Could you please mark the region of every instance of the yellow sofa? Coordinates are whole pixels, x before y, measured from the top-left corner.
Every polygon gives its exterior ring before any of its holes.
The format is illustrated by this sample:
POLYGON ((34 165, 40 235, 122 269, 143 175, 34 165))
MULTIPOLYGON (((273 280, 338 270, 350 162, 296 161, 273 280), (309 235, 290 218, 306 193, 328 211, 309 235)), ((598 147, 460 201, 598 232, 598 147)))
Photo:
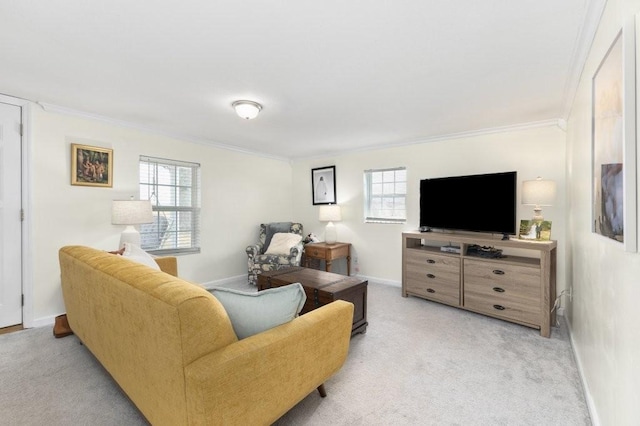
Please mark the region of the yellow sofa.
MULTIPOLYGON (((221 303, 202 287, 187 282, 169 274, 112 254, 83 246, 67 246, 59 250, 62 289, 68 319, 71 329, 111 375, 152 425, 269 425, 317 388, 322 392, 322 384, 342 367, 348 352, 354 305, 343 301, 333 302, 284 324, 239 341, 221 303)), ((156 261, 162 268, 177 275, 176 258, 160 258, 156 261)))

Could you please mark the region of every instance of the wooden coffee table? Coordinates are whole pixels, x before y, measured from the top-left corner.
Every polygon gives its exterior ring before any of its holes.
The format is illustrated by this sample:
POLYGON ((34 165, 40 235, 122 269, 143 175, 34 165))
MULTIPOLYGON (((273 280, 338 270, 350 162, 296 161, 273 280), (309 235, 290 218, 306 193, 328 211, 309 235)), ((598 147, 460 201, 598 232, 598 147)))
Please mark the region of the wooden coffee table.
POLYGON ((354 314, 352 330, 352 336, 358 333, 365 333, 367 325, 367 289, 368 281, 355 277, 348 277, 343 275, 302 267, 292 267, 279 270, 263 272, 258 275, 258 291, 270 288, 277 287, 299 282, 303 285, 307 299, 300 314, 304 314, 338 299, 348 301, 354 304, 354 314))

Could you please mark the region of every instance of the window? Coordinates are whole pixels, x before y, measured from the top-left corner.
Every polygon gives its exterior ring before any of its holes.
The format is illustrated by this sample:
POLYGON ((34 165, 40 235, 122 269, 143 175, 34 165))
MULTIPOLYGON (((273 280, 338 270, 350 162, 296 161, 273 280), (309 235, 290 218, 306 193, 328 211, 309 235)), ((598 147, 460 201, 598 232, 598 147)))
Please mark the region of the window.
POLYGON ((406 223, 406 194, 407 182, 406 167, 397 167, 399 168, 367 170, 364 173, 365 213, 365 222, 370 223, 406 223))
POLYGON ((141 247, 148 252, 162 255, 169 254, 200 253, 200 164, 164 159, 140 156, 139 169, 140 193, 140 199, 151 201, 154 217, 154 223, 141 225, 141 247))

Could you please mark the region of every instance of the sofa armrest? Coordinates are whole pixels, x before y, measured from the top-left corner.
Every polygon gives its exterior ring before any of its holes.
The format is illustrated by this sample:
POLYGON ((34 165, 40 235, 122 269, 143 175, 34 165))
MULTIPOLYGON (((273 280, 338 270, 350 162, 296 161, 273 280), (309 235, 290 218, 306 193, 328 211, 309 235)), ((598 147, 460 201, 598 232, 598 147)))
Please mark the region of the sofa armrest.
POLYGON ((173 256, 167 256, 165 257, 158 257, 154 258, 155 261, 159 266, 162 271, 176 277, 178 276, 177 265, 177 258, 173 256))
POLYGON ((353 317, 354 305, 346 301, 338 300, 299 317, 290 322, 231 344, 215 352, 208 354, 185 367, 189 422, 208 424, 271 424, 324 382, 341 368, 348 354, 353 317))

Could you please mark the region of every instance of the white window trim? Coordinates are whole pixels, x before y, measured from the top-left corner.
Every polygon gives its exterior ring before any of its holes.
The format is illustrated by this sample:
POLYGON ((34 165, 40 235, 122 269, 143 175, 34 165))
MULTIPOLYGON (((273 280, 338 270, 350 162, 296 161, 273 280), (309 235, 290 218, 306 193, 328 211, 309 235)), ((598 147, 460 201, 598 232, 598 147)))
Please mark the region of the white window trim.
MULTIPOLYGON (((157 255, 174 255, 200 253, 201 249, 200 244, 200 233, 201 209, 200 205, 201 193, 200 164, 192 162, 153 157, 141 155, 139 159, 139 164, 146 163, 152 163, 160 165, 185 167, 191 169, 193 174, 192 179, 192 205, 187 207, 183 206, 158 206, 152 199, 152 209, 154 212, 191 212, 193 217, 191 230, 193 243, 191 247, 158 249, 146 250, 150 253, 157 255)), ((147 193, 143 194, 141 190, 140 199, 146 199, 147 193)), ((157 191, 158 185, 156 181, 154 185, 157 191)), ((140 188, 142 188, 142 183, 139 182, 140 188)))
POLYGON ((405 202, 405 218, 399 218, 377 217, 370 215, 370 205, 372 200, 371 189, 372 184, 371 179, 372 173, 380 173, 390 171, 407 170, 407 167, 396 167, 392 168, 372 169, 364 170, 364 222, 367 223, 396 224, 402 224, 406 223, 406 192, 403 194, 393 194, 394 197, 404 198, 405 202))

